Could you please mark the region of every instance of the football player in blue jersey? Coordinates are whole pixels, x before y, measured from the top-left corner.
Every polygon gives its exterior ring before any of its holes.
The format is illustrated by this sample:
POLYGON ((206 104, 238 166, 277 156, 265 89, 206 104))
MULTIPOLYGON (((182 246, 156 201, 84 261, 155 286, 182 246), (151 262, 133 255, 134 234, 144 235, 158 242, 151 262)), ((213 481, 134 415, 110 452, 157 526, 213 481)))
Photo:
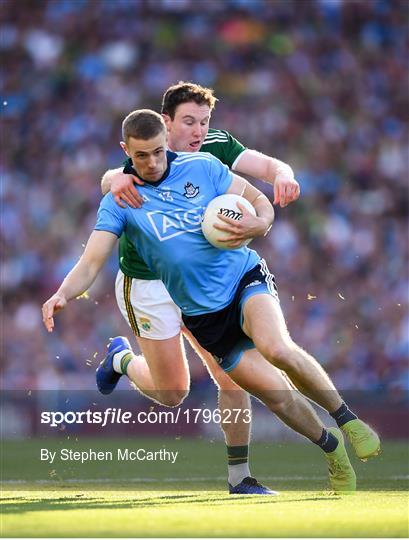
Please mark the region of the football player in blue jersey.
MULTIPOLYGON (((251 424, 247 417, 247 411, 251 411, 251 402, 248 394, 233 382, 225 373, 210 353, 201 347, 184 326, 180 310, 175 304, 159 276, 148 268, 126 233, 121 236, 119 244, 119 268, 115 285, 116 301, 122 314, 132 330, 143 356, 138 356, 138 362, 130 365, 127 372, 129 378, 138 390, 153 400, 167 406, 175 406, 181 403, 189 391, 190 377, 182 334, 188 339, 208 370, 218 389, 218 408, 223 411, 246 411, 236 417, 235 422, 221 422, 227 448, 228 470, 228 480, 235 490, 254 493, 254 486, 242 482, 251 476, 249 461, 249 451, 251 424)), ((239 174, 248 174, 270 183, 274 190, 274 202, 283 207, 297 199, 300 193, 299 186, 289 165, 277 159, 247 148, 227 131, 208 127, 216 100, 212 90, 193 83, 181 81, 165 90, 161 111, 168 130, 168 148, 176 152, 209 152, 239 174)), ((117 203, 123 206, 139 207, 143 201, 135 187, 135 183, 144 184, 134 173, 130 159, 124 167, 104 173, 101 185, 104 194, 111 190, 117 203)), ((258 494, 268 494, 269 490, 259 485, 258 494)))
MULTIPOLYGON (((299 347, 290 338, 278 300, 274 279, 256 252, 245 247, 234 250, 223 251, 213 247, 205 240, 200 227, 200 218, 206 205, 215 197, 223 193, 243 194, 255 207, 256 217, 243 209, 243 229, 232 220, 223 216, 221 228, 229 232, 233 241, 237 233, 248 238, 264 234, 271 225, 274 215, 272 206, 264 195, 209 154, 176 154, 166 150, 166 129, 162 117, 153 111, 141 110, 129 114, 123 123, 124 149, 131 159, 136 174, 146 182, 140 189, 145 202, 141 209, 120 208, 109 193, 101 202, 96 226, 78 263, 67 276, 58 290, 43 306, 43 319, 48 332, 54 328, 53 315, 90 286, 124 230, 139 250, 148 267, 156 271, 182 312, 184 322, 201 346, 211 352, 235 383, 257 397, 289 426, 322 448, 328 461, 331 488, 337 492, 350 492, 356 489, 356 477, 345 450, 342 432, 336 428, 325 429, 307 400, 299 393, 294 391, 280 370, 286 372, 296 386, 309 398, 313 393, 318 404, 338 403, 331 414, 349 439, 359 458, 365 459, 379 452, 379 437, 365 423, 358 419, 342 400, 329 378, 318 362, 299 347), (194 179, 196 197, 185 197, 186 187, 194 179)), ((126 339, 116 338, 109 354, 99 369, 97 381, 101 391, 108 394, 135 361, 126 339)))

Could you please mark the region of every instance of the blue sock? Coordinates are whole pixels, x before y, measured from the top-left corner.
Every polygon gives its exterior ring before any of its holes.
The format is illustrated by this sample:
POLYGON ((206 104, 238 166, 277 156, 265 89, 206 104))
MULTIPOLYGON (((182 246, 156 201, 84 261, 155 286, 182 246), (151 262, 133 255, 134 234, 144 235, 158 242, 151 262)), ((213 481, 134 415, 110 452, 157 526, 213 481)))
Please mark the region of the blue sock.
POLYGON ((324 428, 322 432, 322 434, 319 440, 314 443, 316 444, 322 448, 326 453, 334 451, 338 445, 338 441, 336 437, 331 433, 329 432, 324 428))
POLYGON ((338 426, 339 427, 352 420, 357 419, 357 416, 349 409, 347 405, 343 402, 339 409, 336 411, 330 414, 335 420, 338 426))

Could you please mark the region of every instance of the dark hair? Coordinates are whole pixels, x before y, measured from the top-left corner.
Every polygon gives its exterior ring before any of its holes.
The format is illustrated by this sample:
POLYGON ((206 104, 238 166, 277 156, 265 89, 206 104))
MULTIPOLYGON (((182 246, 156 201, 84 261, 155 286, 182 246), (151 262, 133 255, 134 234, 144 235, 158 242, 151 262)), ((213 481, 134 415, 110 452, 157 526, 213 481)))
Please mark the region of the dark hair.
POLYGON ((166 132, 166 126, 161 115, 154 111, 149 109, 139 109, 141 110, 136 110, 127 115, 122 124, 122 133, 123 139, 126 143, 130 137, 137 139, 147 140, 156 136, 162 131, 166 132))
POLYGON ((176 109, 180 104, 193 102, 199 105, 208 105, 211 111, 214 107, 217 100, 213 94, 213 90, 209 88, 206 88, 194 83, 179 81, 179 83, 172 86, 167 89, 163 96, 161 113, 168 115, 173 121, 175 115, 176 109))

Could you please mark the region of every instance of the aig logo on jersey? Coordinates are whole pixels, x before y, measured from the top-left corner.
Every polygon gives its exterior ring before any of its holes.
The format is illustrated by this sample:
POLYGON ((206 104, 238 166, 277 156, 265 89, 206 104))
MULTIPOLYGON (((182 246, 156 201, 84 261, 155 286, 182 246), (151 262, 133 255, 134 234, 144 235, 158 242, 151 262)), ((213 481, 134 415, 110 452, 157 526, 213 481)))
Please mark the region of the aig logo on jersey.
POLYGON ((159 211, 153 211, 147 213, 148 218, 154 230, 156 235, 160 241, 165 241, 187 232, 201 231, 201 223, 205 207, 200 206, 187 210, 184 208, 173 209, 167 212, 159 211))

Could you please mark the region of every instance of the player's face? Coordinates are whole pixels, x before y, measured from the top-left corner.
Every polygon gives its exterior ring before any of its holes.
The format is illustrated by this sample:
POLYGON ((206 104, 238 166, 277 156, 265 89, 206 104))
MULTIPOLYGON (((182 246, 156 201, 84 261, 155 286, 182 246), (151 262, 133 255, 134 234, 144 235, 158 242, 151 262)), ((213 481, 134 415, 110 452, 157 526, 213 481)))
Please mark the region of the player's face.
POLYGON ((163 175, 167 168, 167 161, 166 150, 167 144, 165 131, 151 139, 146 140, 130 137, 126 143, 121 142, 121 146, 127 155, 131 158, 134 168, 140 177, 148 182, 157 182, 163 175))
POLYGON ((208 105, 199 105, 193 102, 180 104, 176 109, 173 121, 168 115, 163 115, 168 131, 168 144, 170 149, 174 151, 187 152, 195 152, 199 150, 203 143, 208 131, 211 111, 208 105))

